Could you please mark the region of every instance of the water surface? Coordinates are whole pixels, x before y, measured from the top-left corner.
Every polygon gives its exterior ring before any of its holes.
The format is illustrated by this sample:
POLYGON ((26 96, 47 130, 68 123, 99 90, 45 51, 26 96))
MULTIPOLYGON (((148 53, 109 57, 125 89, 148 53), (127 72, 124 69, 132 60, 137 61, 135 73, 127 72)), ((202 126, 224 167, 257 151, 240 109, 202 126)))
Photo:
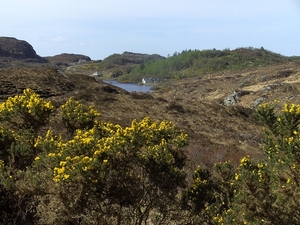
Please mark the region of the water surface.
POLYGON ((103 80, 104 82, 121 88, 129 92, 152 92, 151 87, 152 89, 152 86, 135 84, 131 83, 120 83, 115 80, 103 80))

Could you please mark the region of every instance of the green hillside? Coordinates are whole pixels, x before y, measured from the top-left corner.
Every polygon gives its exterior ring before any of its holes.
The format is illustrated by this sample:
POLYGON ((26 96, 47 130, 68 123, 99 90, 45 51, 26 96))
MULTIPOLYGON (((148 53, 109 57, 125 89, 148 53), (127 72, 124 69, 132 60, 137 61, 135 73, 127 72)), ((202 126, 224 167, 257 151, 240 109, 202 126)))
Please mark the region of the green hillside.
POLYGON ((236 70, 260 66, 269 65, 275 63, 285 62, 294 60, 294 57, 287 57, 261 48, 259 49, 250 47, 248 48, 240 48, 233 50, 226 49, 222 50, 186 50, 179 53, 174 53, 172 57, 155 59, 146 61, 137 66, 132 69, 128 73, 118 77, 119 82, 140 82, 143 77, 160 78, 181 78, 199 76, 207 73, 230 69, 232 70, 236 70))
POLYGON ((68 73, 86 74, 90 74, 96 71, 98 71, 103 78, 108 79, 115 78, 124 74, 127 74, 131 72, 132 68, 148 61, 161 59, 165 58, 157 54, 147 54, 135 53, 126 51, 121 54, 113 54, 109 56, 102 60, 95 61, 91 61, 86 63, 82 63, 75 66, 75 71, 68 71, 68 73))

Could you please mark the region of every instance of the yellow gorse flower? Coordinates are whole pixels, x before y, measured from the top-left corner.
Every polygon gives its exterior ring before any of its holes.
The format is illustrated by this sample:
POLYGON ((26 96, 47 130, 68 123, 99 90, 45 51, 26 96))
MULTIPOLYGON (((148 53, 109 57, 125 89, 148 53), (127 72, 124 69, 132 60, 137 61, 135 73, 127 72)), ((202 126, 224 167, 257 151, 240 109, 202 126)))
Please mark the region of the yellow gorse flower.
MULTIPOLYGON (((0 112, 1 116, 5 116, 9 117, 14 114, 18 114, 18 113, 22 115, 30 114, 32 118, 33 118, 38 121, 43 122, 43 120, 47 119, 50 114, 54 111, 54 107, 51 103, 44 100, 37 94, 32 90, 28 88, 23 91, 23 95, 18 95, 11 97, 9 97, 6 101, 1 104, 0 105, 0 112)), ((23 116, 23 120, 27 118, 23 116)))
POLYGON ((286 103, 285 105, 284 103, 283 112, 288 113, 296 114, 300 114, 300 104, 294 105, 296 104, 290 104, 286 103))
MULTIPOLYGON (((53 179, 56 183, 70 180, 74 176, 79 176, 82 172, 82 176, 88 177, 97 171, 102 171, 109 167, 110 157, 124 157, 127 151, 139 151, 138 155, 142 158, 144 162, 154 162, 158 164, 164 163, 171 166, 175 161, 174 157, 168 149, 168 145, 174 145, 181 146, 186 144, 187 135, 181 131, 175 132, 175 125, 166 121, 159 122, 153 121, 148 117, 140 121, 133 120, 130 126, 124 128, 117 124, 96 122, 92 129, 85 130, 77 129, 73 138, 64 143, 60 136, 55 136, 50 129, 44 138, 38 136, 38 146, 42 146, 46 143, 53 143, 52 147, 56 150, 48 153, 47 157, 59 161, 57 165, 53 170, 53 179)), ((100 182, 100 179, 95 179, 93 176, 88 179, 93 183, 100 182)), ((63 110, 70 103, 74 100, 69 100, 69 102, 62 106, 63 110)), ((177 168, 173 168, 175 174, 177 168)), ((202 183, 208 182, 205 179, 202 183)))
POLYGON ((100 116, 100 113, 95 110, 93 106, 88 106, 88 107, 80 103, 80 101, 76 101, 71 98, 65 103, 65 104, 61 106, 63 120, 70 126, 77 128, 82 128, 80 127, 86 126, 90 123, 92 123, 95 119, 95 118, 100 116))

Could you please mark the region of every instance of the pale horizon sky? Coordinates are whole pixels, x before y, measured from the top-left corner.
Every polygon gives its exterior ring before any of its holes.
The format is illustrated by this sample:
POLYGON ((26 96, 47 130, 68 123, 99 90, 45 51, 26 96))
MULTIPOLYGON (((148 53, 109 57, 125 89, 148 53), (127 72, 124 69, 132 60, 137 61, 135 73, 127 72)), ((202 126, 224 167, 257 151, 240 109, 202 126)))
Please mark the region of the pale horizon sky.
POLYGON ((195 0, 154 0, 150 1, 116 0, 105 1, 101 0, 88 0, 84 1, 74 0, 12 0, 6 1, 0 0, 0 36, 11 37, 26 41, 33 46, 39 56, 52 56, 64 53, 84 54, 95 60, 103 59, 114 53, 121 53, 125 51, 150 54, 158 54, 165 56, 188 49, 223 49, 228 48, 232 50, 241 47, 251 47, 258 48, 263 47, 268 50, 287 56, 300 56, 300 0, 195 0))

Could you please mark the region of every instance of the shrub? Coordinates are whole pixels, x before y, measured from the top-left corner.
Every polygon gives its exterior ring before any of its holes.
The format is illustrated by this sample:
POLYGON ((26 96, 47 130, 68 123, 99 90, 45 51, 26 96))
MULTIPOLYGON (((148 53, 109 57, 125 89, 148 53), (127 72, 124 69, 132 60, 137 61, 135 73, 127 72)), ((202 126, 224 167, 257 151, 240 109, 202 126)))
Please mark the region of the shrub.
POLYGON ((35 129, 42 125, 46 123, 49 117, 54 110, 52 103, 44 100, 37 94, 33 91, 28 88, 23 91, 23 95, 17 95, 13 97, 9 97, 5 102, 0 105, 0 120, 8 122, 14 125, 19 128, 33 128, 35 129))
POLYGON ((17 95, 13 97, 10 97, 0 105, 0 167, 0 206, 1 210, 0 221, 1 224, 33 224, 36 220, 36 201, 33 194, 24 194, 16 193, 17 181, 22 178, 21 174, 29 167, 30 167, 37 153, 33 145, 34 145, 35 134, 40 127, 48 122, 51 115, 54 111, 54 107, 51 103, 44 100, 30 89, 25 89, 22 95, 17 95))
POLYGON ((140 224, 145 223, 166 224, 177 219, 180 211, 179 202, 177 196, 180 189, 186 187, 185 179, 186 175, 184 168, 186 161, 186 157, 182 149, 187 143, 185 134, 177 129, 173 123, 165 121, 154 121, 147 117, 140 121, 133 120, 131 126, 125 127, 107 122, 100 122, 95 119, 100 115, 92 106, 86 106, 79 102, 70 99, 56 111, 50 102, 46 102, 28 88, 23 95, 12 97, 1 105, 0 150, 0 207, 2 211, 1 223, 13 224, 12 217, 19 223, 52 224, 88 224, 140 224), (41 131, 46 129, 50 115, 55 112, 62 116, 62 120, 68 129, 69 135, 58 135, 50 128, 44 136, 41 131), (5 206, 11 204, 9 208, 5 206))
POLYGON ((183 201, 188 207, 192 223, 221 224, 300 224, 300 194, 299 190, 300 162, 300 138, 299 134, 300 114, 300 105, 286 103, 281 110, 278 110, 279 102, 275 101, 274 103, 265 103, 259 106, 256 112, 258 120, 262 123, 264 132, 263 147, 265 158, 255 162, 250 156, 246 156, 241 159, 239 166, 235 169, 230 162, 216 164, 214 168, 210 171, 198 167, 195 172, 191 184, 187 187, 183 193, 183 201))
POLYGON ((120 221, 126 224, 140 224, 148 220, 149 216, 156 214, 156 219, 161 222, 172 214, 167 211, 178 192, 178 188, 185 186, 185 174, 182 169, 185 164, 185 155, 181 149, 186 143, 186 135, 176 130, 173 124, 165 121, 155 122, 148 117, 139 122, 134 120, 130 127, 123 128, 119 125, 97 122, 91 130, 77 130, 75 136, 71 140, 64 142, 57 136, 53 136, 49 130, 45 138, 39 137, 36 146, 43 152, 35 163, 36 169, 41 170, 40 166, 51 165, 54 182, 58 184, 58 197, 63 204, 65 212, 73 219, 80 217, 84 221, 96 221, 101 219, 112 225, 120 221), (96 210, 95 214, 83 215, 86 209, 96 210), (53 145, 49 147, 49 140, 53 145), (76 192, 71 192, 75 188, 76 192))
POLYGON ((0 222, 4 224, 120 224, 283 224, 300 224, 300 194, 299 190, 300 164, 300 137, 299 133, 300 115, 300 105, 284 104, 282 109, 278 110, 279 102, 261 104, 255 113, 262 124, 264 133, 263 146, 265 158, 255 161, 248 156, 243 157, 236 169, 230 161, 218 163, 210 170, 198 166, 194 172, 190 185, 187 185, 185 167, 187 160, 182 148, 187 144, 187 136, 172 123, 167 121, 153 121, 149 116, 140 121, 133 120, 130 126, 126 127, 108 122, 102 122, 95 120, 100 114, 92 107, 70 99, 61 107, 61 111, 56 111, 50 102, 46 102, 28 88, 23 94, 10 98, 0 106, 0 205, 1 213, 0 222), (41 134, 41 125, 45 131, 50 115, 55 112, 60 113, 62 120, 68 128, 69 135, 59 135, 49 128, 45 135, 41 134))
POLYGON ((198 166, 194 172, 193 177, 192 183, 183 191, 182 196, 182 202, 185 208, 191 213, 189 217, 192 224, 212 224, 216 222, 216 221, 223 222, 223 218, 219 218, 218 216, 230 210, 231 202, 233 198, 234 192, 234 169, 233 164, 229 161, 225 161, 214 165, 213 170, 204 169, 198 166))
POLYGON ((68 129, 73 132, 77 129, 81 129, 88 128, 86 129, 92 128, 94 124, 95 118, 100 116, 100 113, 99 113, 95 110, 93 106, 89 106, 83 105, 80 101, 76 101, 71 98, 65 103, 65 104, 61 106, 62 114, 62 119, 68 129))
POLYGON ((263 129, 264 133, 263 150, 265 154, 265 159, 257 162, 248 157, 241 159, 240 164, 235 175, 235 180, 236 190, 232 205, 230 215, 225 215, 223 219, 228 223, 234 220, 236 223, 259 224, 300 224, 300 211, 299 172, 300 154, 299 150, 300 144, 299 128, 300 118, 300 105, 286 103, 281 110, 277 110, 278 101, 273 103, 267 103, 260 105, 257 111, 257 116, 264 126, 263 129))

